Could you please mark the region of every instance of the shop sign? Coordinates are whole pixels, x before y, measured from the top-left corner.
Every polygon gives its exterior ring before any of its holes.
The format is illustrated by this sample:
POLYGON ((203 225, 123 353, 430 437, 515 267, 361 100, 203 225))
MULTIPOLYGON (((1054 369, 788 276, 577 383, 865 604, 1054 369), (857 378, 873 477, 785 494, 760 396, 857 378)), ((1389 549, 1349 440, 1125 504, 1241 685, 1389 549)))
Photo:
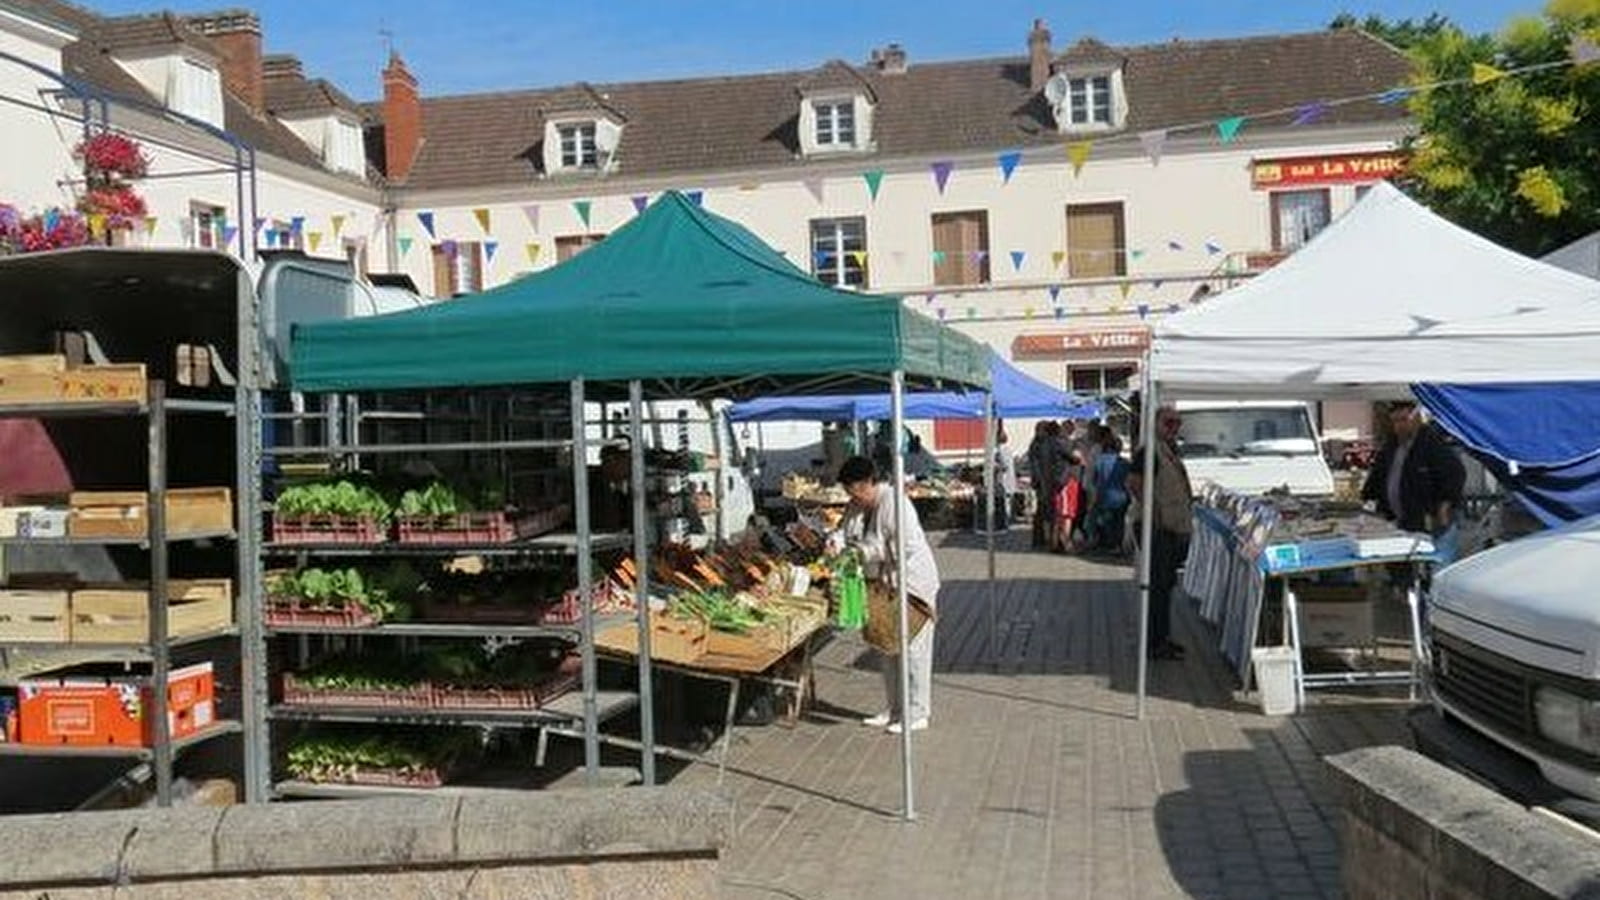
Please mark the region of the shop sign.
POLYGON ((1017 358, 1057 358, 1074 353, 1104 354, 1110 352, 1141 354, 1150 346, 1150 331, 1141 328, 1024 335, 1019 336, 1014 340, 1013 355, 1017 358))
POLYGON ((1297 186, 1370 183, 1393 177, 1403 170, 1406 155, 1399 152, 1389 151, 1323 156, 1257 160, 1252 165, 1252 182, 1255 189, 1274 189, 1297 186))

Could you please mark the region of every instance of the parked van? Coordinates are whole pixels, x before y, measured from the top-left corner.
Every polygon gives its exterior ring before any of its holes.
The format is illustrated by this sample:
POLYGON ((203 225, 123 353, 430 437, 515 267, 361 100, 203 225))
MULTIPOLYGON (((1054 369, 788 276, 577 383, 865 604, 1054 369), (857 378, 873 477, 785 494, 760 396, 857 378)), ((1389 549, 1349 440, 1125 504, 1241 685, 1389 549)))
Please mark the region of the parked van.
POLYGON ((1335 489, 1333 475, 1323 456, 1308 403, 1289 401, 1249 401, 1177 403, 1183 422, 1177 445, 1196 491, 1208 481, 1240 494, 1263 494, 1281 488, 1296 496, 1331 496, 1335 489))

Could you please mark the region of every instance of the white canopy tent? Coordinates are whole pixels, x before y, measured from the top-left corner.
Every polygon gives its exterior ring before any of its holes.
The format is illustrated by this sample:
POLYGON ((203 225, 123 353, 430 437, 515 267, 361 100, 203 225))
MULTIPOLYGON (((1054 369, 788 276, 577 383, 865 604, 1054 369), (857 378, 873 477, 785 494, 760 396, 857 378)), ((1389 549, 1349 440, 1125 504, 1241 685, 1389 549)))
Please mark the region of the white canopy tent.
MULTIPOLYGON (((1447 222, 1385 182, 1378 184, 1351 210, 1287 260, 1262 275, 1191 310, 1170 317, 1155 327, 1146 373, 1141 435, 1150 440, 1158 403, 1177 397, 1402 398, 1413 383, 1466 384, 1600 380, 1600 282, 1527 258, 1447 222)), ((1146 551, 1139 566, 1141 602, 1137 709, 1144 716, 1150 561, 1146 551)), ((1152 545, 1152 490, 1143 491, 1142 548, 1152 545)), ((1145 454, 1144 484, 1153 484, 1154 454, 1145 454)))

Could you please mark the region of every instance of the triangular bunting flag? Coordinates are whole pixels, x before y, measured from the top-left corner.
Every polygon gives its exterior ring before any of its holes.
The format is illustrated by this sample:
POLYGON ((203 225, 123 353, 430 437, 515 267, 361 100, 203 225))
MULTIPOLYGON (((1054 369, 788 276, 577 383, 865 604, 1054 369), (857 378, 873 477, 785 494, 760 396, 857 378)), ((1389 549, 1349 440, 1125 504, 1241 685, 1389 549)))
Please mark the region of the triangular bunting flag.
POLYGON ((820 179, 808 179, 803 182, 804 187, 813 197, 820 206, 824 201, 824 182, 820 179))
POLYGON ((323 237, 322 231, 310 231, 306 235, 311 252, 316 253, 323 237))
POLYGON ((413 244, 414 239, 409 236, 400 236, 397 241, 401 256, 404 257, 408 254, 413 244))
POLYGON ((631 198, 632 203, 637 214, 642 214, 647 207, 649 202, 648 195, 636 195, 631 198))
POLYGON ((865 267, 867 262, 867 253, 864 251, 850 251, 849 256, 859 267, 865 267))
POLYGON ((1053 267, 1059 269, 1065 260, 1067 255, 1065 251, 1053 251, 1051 255, 1052 263, 1053 267))
POLYGON ((87 217, 89 229, 92 236, 99 238, 104 234, 106 222, 106 215, 102 213, 92 213, 87 217))
POLYGON ((1065 307, 1058 305, 1054 307, 1054 315, 1057 320, 1065 318, 1067 311, 1065 307))
POLYGON ((158 225, 158 218, 154 216, 146 216, 144 219, 144 228, 147 236, 153 235, 158 225))
POLYGON ((1133 249, 1128 252, 1132 260, 1139 260, 1144 256, 1145 252, 1143 249, 1133 249))
POLYGON ((1222 143, 1227 144, 1232 143, 1245 122, 1244 116, 1234 116, 1219 121, 1216 126, 1219 137, 1222 143))
POLYGON ((936 161, 930 165, 939 194, 943 195, 948 181, 954 167, 954 163, 950 161, 936 161))
POLYGON ((225 248, 232 245, 239 232, 239 227, 232 225, 227 225, 223 227, 222 238, 222 247, 225 248))
POLYGON ((1472 66, 1471 83, 1475 85, 1483 85, 1506 77, 1506 72, 1490 65, 1474 62, 1472 66))
POLYGON ((1124 300, 1128 297, 1131 290, 1131 284, 1124 282, 1118 285, 1120 295, 1124 300))
MULTIPOLYGON (((436 238, 434 218, 434 213, 430 211, 418 211, 417 217, 430 238, 436 238)), ((296 230, 300 230, 299 229, 304 220, 301 218, 296 220, 296 230)))
POLYGON ((947 309, 941 306, 938 310, 938 318, 942 321, 946 320, 947 309))
POLYGON ((522 206, 522 210, 529 224, 531 230, 534 232, 539 232, 539 223, 540 209, 538 205, 534 204, 531 204, 522 206))
POLYGON ((982 250, 972 251, 970 255, 974 263, 980 264, 989 256, 988 251, 982 250))
MULTIPOLYGON (((296 216, 291 218, 290 223, 290 229, 293 234, 298 235, 303 233, 306 220, 305 216, 296 216)), ((431 230, 431 212, 427 222, 431 230)))
POLYGON ((253 233, 259 233, 266 222, 266 219, 262 217, 258 217, 254 219, 253 228, 253 233))
POLYGON ((1066 147, 1066 154, 1076 176, 1080 174, 1090 155, 1092 148, 1092 142, 1087 141, 1070 142, 1066 147))
POLYGON ((1169 133, 1165 130, 1152 130, 1140 133, 1139 138, 1142 149, 1154 165, 1159 165, 1169 133))
POLYGON ((1181 252, 1184 248, 1180 242, 1176 240, 1169 240, 1167 246, 1169 250, 1181 252))
POLYGON ((265 234, 265 243, 268 248, 276 248, 278 241, 278 232, 274 230, 268 230, 265 234))
POLYGON ((1303 106, 1298 109, 1294 118, 1291 122, 1291 126, 1302 126, 1310 124, 1319 119, 1329 111, 1329 105, 1321 101, 1317 101, 1303 106))
POLYGON ((1574 65, 1583 66, 1600 60, 1600 45, 1590 38, 1582 35, 1575 35, 1569 45, 1569 55, 1574 65))
POLYGON ((1057 284, 1053 284, 1048 287, 1049 295, 1052 301, 1056 301, 1059 297, 1061 289, 1061 285, 1057 284))
POLYGON ((459 251, 459 245, 457 241, 449 238, 441 243, 440 247, 447 257, 453 258, 457 256, 459 251))
POLYGON ((1164 282, 1162 279, 1155 279, 1150 282, 1152 290, 1159 290, 1163 286, 1164 282))
POLYGON ((819 250, 814 252, 814 266, 818 269, 824 268, 828 266, 833 257, 831 253, 819 250))
POLYGON ((1150 311, 1150 308, 1148 304, 1139 304, 1137 308, 1138 313, 1141 319, 1145 319, 1148 315, 1150 311))
POLYGON ((1223 252, 1223 248, 1216 244, 1211 242, 1205 242, 1205 249, 1208 255, 1216 255, 1223 252))
POLYGON ((696 206, 703 206, 703 191, 685 191, 684 195, 690 202, 696 206))
POLYGON ((932 260, 935 265, 940 265, 945 264, 947 256, 945 251, 936 250, 932 252, 932 260))
POLYGON ((592 206, 592 201, 586 200, 574 201, 573 206, 586 229, 590 226, 590 221, 592 206))
POLYGON ((525 251, 530 265, 536 264, 540 253, 540 244, 536 242, 530 242, 525 245, 525 251))
POLYGON ((925 296, 925 305, 931 305, 934 301, 937 295, 933 293, 930 293, 925 296))
POLYGON ((1393 105, 1402 102, 1407 99, 1415 93, 1415 89, 1408 87, 1397 87, 1385 91, 1378 95, 1375 101, 1382 105, 1393 105))
POLYGON ((1012 250, 1010 256, 1014 267, 1014 271, 1020 271, 1026 255, 1025 251, 1017 250, 1012 250))
POLYGON ((486 234, 491 233, 491 214, 489 208, 476 208, 472 210, 473 215, 481 229, 486 234))
POLYGON ((874 202, 879 192, 884 175, 883 170, 873 170, 862 173, 869 192, 870 197, 874 202))
POLYGON ((1018 151, 1009 151, 998 155, 998 161, 1004 184, 1008 184, 1022 158, 1022 153, 1018 151))
POLYGON ((498 248, 498 241, 490 240, 484 242, 485 262, 492 263, 496 252, 498 248))
POLYGON ((1029 305, 1024 307, 1024 315, 1025 319, 1032 319, 1035 311, 1033 306, 1029 305))
POLYGON ((346 220, 346 216, 341 214, 335 214, 330 217, 332 231, 335 238, 339 237, 342 229, 346 220))

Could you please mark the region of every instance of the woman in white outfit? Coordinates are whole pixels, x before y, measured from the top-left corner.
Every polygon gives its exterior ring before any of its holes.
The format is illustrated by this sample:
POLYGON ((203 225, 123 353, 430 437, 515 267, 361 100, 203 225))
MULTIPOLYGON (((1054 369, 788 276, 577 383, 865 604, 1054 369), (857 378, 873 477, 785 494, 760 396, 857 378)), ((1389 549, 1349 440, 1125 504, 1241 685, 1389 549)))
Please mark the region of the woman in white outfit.
MULTIPOLYGON (((873 461, 860 456, 847 459, 840 469, 839 481, 852 498, 842 525, 846 541, 861 551, 866 577, 893 588, 897 568, 895 562, 896 537, 894 505, 898 497, 901 504, 901 526, 904 531, 906 586, 908 598, 920 603, 932 615, 940 582, 932 551, 913 506, 897 487, 881 483, 873 461)), ((931 684, 935 623, 931 618, 911 640, 908 650, 911 712, 903 717, 899 708, 899 658, 885 655, 883 668, 888 710, 863 720, 866 726, 887 728, 897 734, 908 720, 912 731, 927 729, 931 715, 931 684)))

